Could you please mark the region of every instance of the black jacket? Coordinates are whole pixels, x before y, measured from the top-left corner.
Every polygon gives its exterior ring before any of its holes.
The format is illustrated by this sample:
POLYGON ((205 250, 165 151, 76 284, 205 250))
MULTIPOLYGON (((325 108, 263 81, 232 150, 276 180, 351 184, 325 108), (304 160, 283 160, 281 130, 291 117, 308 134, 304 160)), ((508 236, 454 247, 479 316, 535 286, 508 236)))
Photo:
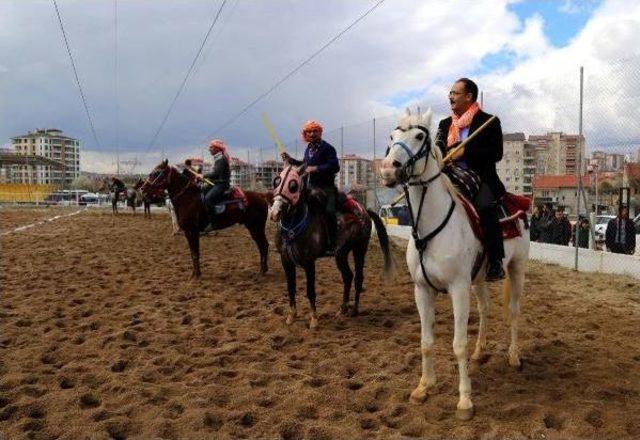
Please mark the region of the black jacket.
POLYGON ((304 160, 300 161, 290 157, 289 162, 293 165, 299 166, 304 163, 307 166, 317 166, 318 172, 309 174, 309 186, 313 188, 335 187, 335 176, 340 170, 339 160, 335 148, 330 144, 322 139, 319 144, 315 145, 309 143, 304 154, 304 160))
POLYGON ((549 224, 550 243, 554 244, 563 245, 568 245, 570 241, 572 233, 571 223, 564 217, 560 220, 554 217, 549 224))
POLYGON ((217 153, 219 154, 214 155, 214 161, 213 168, 211 172, 204 175, 204 177, 210 180, 215 184, 221 184, 230 185, 230 165, 222 153, 217 153))
POLYGON ((607 225, 605 242, 607 247, 610 251, 615 253, 632 254, 635 252, 636 242, 636 232, 634 222, 628 218, 624 219, 625 231, 625 244, 619 244, 616 239, 618 234, 618 224, 621 219, 617 217, 610 220, 607 225))
POLYGON ((530 219, 530 240, 533 242, 537 242, 541 235, 542 223, 543 219, 542 214, 538 215, 532 215, 530 219))
MULTIPOLYGON (((465 146, 464 154, 462 158, 468 165, 473 170, 478 174, 482 181, 486 183, 491 189, 496 198, 500 198, 505 194, 506 190, 499 178, 496 169, 496 163, 502 159, 503 153, 503 139, 500 121, 497 118, 465 146)), ((449 117, 439 122, 436 144, 440 149, 444 157, 446 156, 447 136, 453 119, 449 117)), ((491 117, 491 115, 482 111, 478 111, 472 120, 469 129, 469 136, 491 117)))

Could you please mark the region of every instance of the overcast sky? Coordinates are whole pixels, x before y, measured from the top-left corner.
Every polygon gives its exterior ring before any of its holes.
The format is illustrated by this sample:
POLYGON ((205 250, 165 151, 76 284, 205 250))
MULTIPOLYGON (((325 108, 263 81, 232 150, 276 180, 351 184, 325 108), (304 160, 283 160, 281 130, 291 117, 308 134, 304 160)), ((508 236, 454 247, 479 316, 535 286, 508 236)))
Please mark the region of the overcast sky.
POLYGON ((544 132, 548 130, 578 131, 579 65, 585 66, 585 130, 589 147, 630 151, 640 146, 640 111, 638 105, 640 74, 640 1, 534 1, 484 0, 462 1, 388 0, 263 100, 218 133, 213 132, 376 3, 371 0, 228 0, 191 77, 153 148, 149 144, 190 65, 222 0, 118 0, 117 103, 116 92, 114 0, 57 0, 100 143, 93 141, 51 0, 0 0, 0 144, 7 145, 12 137, 37 128, 55 127, 82 141, 82 169, 91 171, 112 172, 117 147, 123 159, 137 158, 141 163, 135 171, 146 171, 158 161, 162 150, 174 161, 199 153, 213 135, 224 138, 238 156, 272 144, 259 116, 267 111, 283 141, 297 138, 300 126, 307 118, 321 120, 328 132, 344 125, 361 124, 346 131, 345 151, 361 152, 354 137, 370 136, 369 120, 395 114, 409 105, 432 106, 440 118, 447 112, 446 91, 457 77, 468 76, 476 80, 484 93, 484 109, 501 117, 505 131, 544 132))

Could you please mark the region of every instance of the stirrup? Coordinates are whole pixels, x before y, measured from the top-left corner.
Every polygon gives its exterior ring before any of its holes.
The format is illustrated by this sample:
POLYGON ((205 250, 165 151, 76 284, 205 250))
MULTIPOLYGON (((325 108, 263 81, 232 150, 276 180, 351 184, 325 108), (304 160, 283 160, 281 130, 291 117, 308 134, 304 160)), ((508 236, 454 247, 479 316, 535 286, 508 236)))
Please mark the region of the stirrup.
POLYGON ((203 231, 201 231, 200 235, 206 235, 214 231, 214 229, 213 222, 209 221, 209 222, 203 231))
POLYGON ((494 272, 496 273, 491 273, 491 265, 489 268, 485 277, 485 281, 488 282, 492 282, 499 281, 505 279, 506 275, 506 274, 503 267, 501 263, 500 264, 498 268, 501 270, 494 272))

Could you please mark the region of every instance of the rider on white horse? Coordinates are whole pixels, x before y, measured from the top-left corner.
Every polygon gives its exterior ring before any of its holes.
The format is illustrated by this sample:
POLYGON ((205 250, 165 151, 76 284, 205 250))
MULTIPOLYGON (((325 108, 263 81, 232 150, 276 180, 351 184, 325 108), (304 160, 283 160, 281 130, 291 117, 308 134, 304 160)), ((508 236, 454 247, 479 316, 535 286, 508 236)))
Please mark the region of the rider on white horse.
MULTIPOLYGON (((479 216, 484 235, 488 261, 486 281, 498 281, 506 276, 501 262, 505 255, 502 235, 499 224, 498 211, 498 202, 506 191, 496 172, 496 165, 503 157, 503 138, 499 118, 489 124, 461 150, 453 154, 451 163, 442 170, 455 182, 456 168, 477 174, 480 180, 480 186, 477 194, 472 194, 479 216)), ((450 107, 452 112, 451 116, 439 122, 436 144, 445 156, 449 150, 456 147, 483 124, 493 116, 483 112, 477 102, 478 86, 469 78, 461 78, 454 83, 449 94, 450 107)))

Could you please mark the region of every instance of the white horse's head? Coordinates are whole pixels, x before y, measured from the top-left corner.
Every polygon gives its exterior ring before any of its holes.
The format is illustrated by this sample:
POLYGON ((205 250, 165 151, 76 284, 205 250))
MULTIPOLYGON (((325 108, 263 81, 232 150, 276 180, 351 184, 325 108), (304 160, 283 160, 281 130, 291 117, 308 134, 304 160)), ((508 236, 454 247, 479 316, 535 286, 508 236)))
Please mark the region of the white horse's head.
POLYGON ((424 175, 429 176, 437 173, 441 166, 442 159, 439 150, 434 145, 430 130, 432 114, 430 109, 424 114, 413 114, 407 109, 406 115, 399 121, 398 126, 391 132, 389 146, 384 159, 381 164, 381 176, 384 184, 390 188, 398 184, 406 183, 413 178, 417 178, 424 175))

